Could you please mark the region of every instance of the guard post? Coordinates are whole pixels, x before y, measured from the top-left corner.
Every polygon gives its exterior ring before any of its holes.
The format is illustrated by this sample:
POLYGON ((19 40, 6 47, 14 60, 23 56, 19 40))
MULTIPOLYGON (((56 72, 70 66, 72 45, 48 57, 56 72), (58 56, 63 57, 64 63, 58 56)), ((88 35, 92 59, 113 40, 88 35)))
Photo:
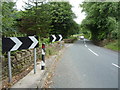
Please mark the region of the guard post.
POLYGON ((42 43, 42 57, 41 66, 41 70, 45 70, 45 43, 42 43))

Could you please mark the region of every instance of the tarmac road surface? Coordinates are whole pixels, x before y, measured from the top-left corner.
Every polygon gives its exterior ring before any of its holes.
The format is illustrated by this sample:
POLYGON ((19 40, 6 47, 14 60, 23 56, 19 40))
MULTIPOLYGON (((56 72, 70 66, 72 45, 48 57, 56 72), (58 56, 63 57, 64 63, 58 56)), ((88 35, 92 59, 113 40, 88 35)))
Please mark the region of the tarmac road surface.
POLYGON ((90 40, 84 39, 86 40, 79 40, 73 44, 68 45, 68 47, 58 64, 55 71, 55 76, 52 78, 53 84, 50 85, 50 88, 118 88, 118 69, 120 68, 118 65, 118 52, 117 52, 93 45, 90 40))

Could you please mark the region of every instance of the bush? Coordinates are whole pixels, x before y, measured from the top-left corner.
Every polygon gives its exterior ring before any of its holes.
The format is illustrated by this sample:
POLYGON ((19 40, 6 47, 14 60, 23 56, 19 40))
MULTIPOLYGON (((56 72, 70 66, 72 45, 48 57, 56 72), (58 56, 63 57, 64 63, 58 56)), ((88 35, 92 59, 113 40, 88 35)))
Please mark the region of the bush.
POLYGON ((117 40, 110 42, 106 45, 104 47, 112 50, 119 51, 120 51, 120 48, 118 46, 118 40, 117 40))

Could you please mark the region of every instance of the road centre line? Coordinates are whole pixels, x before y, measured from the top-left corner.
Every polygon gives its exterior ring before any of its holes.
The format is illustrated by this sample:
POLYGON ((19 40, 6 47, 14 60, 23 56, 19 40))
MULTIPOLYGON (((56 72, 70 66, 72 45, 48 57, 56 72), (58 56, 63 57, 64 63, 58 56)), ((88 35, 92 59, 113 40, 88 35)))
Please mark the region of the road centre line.
POLYGON ((116 64, 113 63, 111 64, 118 68, 120 68, 120 66, 119 66, 116 64))
POLYGON ((90 49, 88 47, 89 52, 90 51, 97 56, 99 56, 99 55, 90 49))
POLYGON ((85 46, 86 47, 87 47, 86 43, 85 46))
POLYGON ((87 46, 85 40, 84 41, 85 47, 87 47, 89 51, 90 51, 97 56, 100 56, 98 54, 93 51, 89 48, 87 46))

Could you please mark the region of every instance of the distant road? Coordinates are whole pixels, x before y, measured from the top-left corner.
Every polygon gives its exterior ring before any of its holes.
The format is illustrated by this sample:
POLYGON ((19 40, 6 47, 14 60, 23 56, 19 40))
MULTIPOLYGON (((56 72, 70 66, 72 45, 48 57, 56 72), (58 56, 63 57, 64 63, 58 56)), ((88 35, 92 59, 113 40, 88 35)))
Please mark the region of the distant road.
POLYGON ((67 45, 68 47, 58 64, 55 71, 55 75, 52 80, 53 82, 53 84, 49 87, 54 88, 118 88, 118 69, 120 68, 118 65, 118 53, 104 48, 93 45, 90 41, 86 39, 85 41, 83 40, 79 40, 75 43, 70 45, 67 45))

